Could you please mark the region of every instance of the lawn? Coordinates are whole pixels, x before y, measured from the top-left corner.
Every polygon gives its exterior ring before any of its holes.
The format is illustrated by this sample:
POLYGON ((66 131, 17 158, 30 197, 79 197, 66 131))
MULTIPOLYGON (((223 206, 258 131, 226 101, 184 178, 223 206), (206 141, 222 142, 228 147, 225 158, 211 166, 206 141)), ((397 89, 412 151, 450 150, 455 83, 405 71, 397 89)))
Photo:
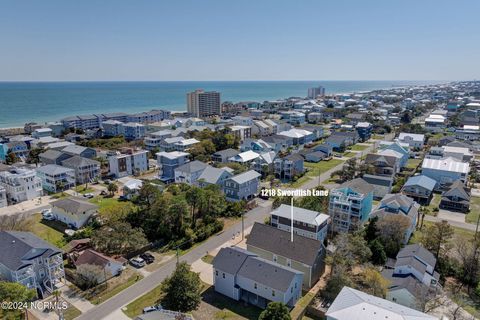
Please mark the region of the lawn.
POLYGON ((206 263, 211 264, 212 264, 214 257, 215 256, 210 255, 206 255, 202 257, 201 260, 206 263))
POLYGON ((345 152, 347 153, 343 154, 343 157, 352 157, 356 155, 356 153, 352 152, 345 152))
POLYGON ((370 146, 363 145, 359 145, 357 144, 352 146, 351 145, 350 150, 357 151, 362 151, 368 148, 370 146))
MULTIPOLYGON (((454 230, 454 235, 450 241, 451 244, 454 245, 459 242, 466 241, 468 241, 467 242, 472 240, 476 232, 456 227, 452 227, 454 230)), ((425 232, 427 226, 434 224, 434 222, 426 221, 424 221, 424 226, 422 230, 417 230, 413 233, 412 237, 409 242, 410 243, 419 243, 421 239, 423 232, 425 232)))
POLYGON ((63 313, 63 315, 65 320, 72 320, 76 318, 81 315, 81 311, 74 306, 69 303, 68 302, 68 307, 63 313))
POLYGON ((112 279, 108 280, 109 284, 107 288, 89 299, 92 304, 100 304, 114 296, 140 280, 144 277, 136 272, 132 275, 125 281, 120 281, 116 284, 112 284, 112 279))
POLYGON ((408 159, 408 161, 406 167, 410 169, 414 169, 418 167, 422 161, 422 159, 408 159))
POLYGON ((63 247, 66 243, 64 239, 64 235, 63 231, 65 230, 67 226, 61 222, 55 221, 46 221, 42 219, 42 215, 39 213, 35 213, 31 218, 32 232, 39 237, 52 244, 58 247, 63 247))
POLYGON ((305 183, 310 180, 310 178, 306 173, 305 175, 301 177, 294 182, 288 184, 285 186, 292 188, 296 188, 300 187, 305 183))
POLYGON ((466 222, 471 223, 475 223, 476 225, 479 216, 480 214, 480 197, 476 197, 472 196, 470 200, 470 211, 467 215, 466 218, 466 222))
POLYGON ((373 134, 375 135, 372 135, 372 139, 378 140, 382 140, 384 139, 384 135, 377 134, 373 134))
POLYGON ((135 208, 134 204, 128 201, 119 201, 114 198, 105 198, 101 196, 93 198, 89 201, 99 206, 99 214, 103 217, 108 218, 114 215, 124 215, 131 211, 135 208))
POLYGON ((133 318, 141 314, 142 314, 143 308, 155 305, 159 303, 162 296, 162 289, 160 285, 130 303, 124 308, 122 310, 128 317, 133 318))
POLYGON ((441 201, 441 195, 437 193, 433 193, 433 195, 430 203, 428 207, 433 214, 433 212, 434 208, 438 208, 441 201))
POLYGON ((89 187, 85 188, 85 185, 81 185, 74 188, 74 189, 76 192, 81 194, 92 193, 94 192, 94 189, 89 187))
POLYGON ((345 161, 338 159, 332 159, 328 161, 321 161, 317 163, 311 163, 307 162, 304 164, 306 168, 310 169, 309 170, 306 174, 306 176, 313 177, 315 177, 326 172, 327 171, 343 163, 345 161))

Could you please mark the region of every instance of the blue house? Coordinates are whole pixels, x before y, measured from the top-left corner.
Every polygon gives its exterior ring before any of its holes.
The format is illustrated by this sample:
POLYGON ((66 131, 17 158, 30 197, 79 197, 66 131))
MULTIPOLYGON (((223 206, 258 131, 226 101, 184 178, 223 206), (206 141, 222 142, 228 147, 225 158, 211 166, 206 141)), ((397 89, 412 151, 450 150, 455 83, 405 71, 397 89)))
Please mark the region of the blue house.
POLYGON ((370 139, 372 132, 373 126, 371 123, 367 122, 359 122, 355 127, 356 130, 359 136, 361 141, 366 141, 370 139))
POLYGON ((224 192, 227 200, 232 201, 248 200, 253 198, 258 194, 260 186, 260 180, 261 174, 253 170, 249 170, 249 171, 236 175, 225 180, 223 187, 224 192))
POLYGON ((368 220, 370 214, 372 209, 374 187, 362 178, 357 178, 346 182, 334 189, 330 191, 329 200, 329 214, 332 219, 332 227, 334 232, 345 232, 357 230, 364 222, 368 220))
POLYGON ((189 153, 176 151, 170 152, 162 152, 156 153, 157 159, 157 164, 160 170, 159 174, 162 181, 167 182, 173 182, 175 179, 175 169, 188 162, 189 162, 189 153))
POLYGON ((0 144, 0 161, 5 162, 7 157, 8 153, 12 152, 13 153, 19 158, 24 159, 28 156, 29 150, 28 151, 28 146, 25 142, 21 141, 10 141, 12 142, 8 142, 0 144))

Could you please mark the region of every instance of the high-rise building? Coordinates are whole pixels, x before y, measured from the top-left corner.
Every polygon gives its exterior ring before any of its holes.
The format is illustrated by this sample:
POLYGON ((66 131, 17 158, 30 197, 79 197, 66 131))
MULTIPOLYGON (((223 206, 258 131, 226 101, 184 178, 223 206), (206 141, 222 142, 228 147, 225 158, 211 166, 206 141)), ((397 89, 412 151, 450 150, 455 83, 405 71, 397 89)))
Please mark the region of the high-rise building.
POLYGON ((321 86, 317 86, 319 87, 308 88, 308 98, 310 99, 314 99, 318 97, 316 96, 324 96, 325 94, 325 88, 321 86))
POLYGON ((196 90, 193 92, 187 93, 187 102, 188 112, 193 116, 197 117, 201 117, 217 115, 221 115, 220 93, 215 91, 206 92, 203 90, 196 90))

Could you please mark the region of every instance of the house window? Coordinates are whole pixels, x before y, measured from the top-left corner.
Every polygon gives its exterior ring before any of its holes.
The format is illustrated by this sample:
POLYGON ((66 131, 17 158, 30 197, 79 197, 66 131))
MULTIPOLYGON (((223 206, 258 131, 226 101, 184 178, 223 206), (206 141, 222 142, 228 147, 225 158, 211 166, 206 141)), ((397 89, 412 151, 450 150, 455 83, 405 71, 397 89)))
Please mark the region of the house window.
POLYGON ((257 283, 254 283, 254 289, 257 289, 257 283))
POLYGON ((225 279, 225 273, 222 273, 222 278, 225 279))
POLYGON ((272 290, 272 296, 275 296, 275 290, 272 290))
POLYGON ((273 255, 273 261, 276 262, 277 262, 277 255, 273 255))
POLYGON ((218 276, 218 270, 215 271, 216 276, 218 276))
POLYGON ((396 302, 397 300, 394 296, 392 299, 393 302, 396 302))

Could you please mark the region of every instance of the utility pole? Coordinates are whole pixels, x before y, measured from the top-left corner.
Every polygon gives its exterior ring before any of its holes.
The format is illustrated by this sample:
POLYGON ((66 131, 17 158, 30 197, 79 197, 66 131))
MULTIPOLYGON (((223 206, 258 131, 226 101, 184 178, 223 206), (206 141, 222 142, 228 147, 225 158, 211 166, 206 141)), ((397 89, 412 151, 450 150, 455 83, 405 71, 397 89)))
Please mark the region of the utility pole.
POLYGON ((474 239, 477 240, 478 228, 479 228, 480 218, 480 214, 477 219, 475 234, 474 239))
POLYGON ((291 242, 293 242, 293 215, 294 208, 293 205, 293 201, 294 199, 292 195, 291 200, 291 242))
POLYGON ((242 220, 242 242, 244 239, 244 216, 245 212, 242 212, 242 216, 241 214, 242 220))
POLYGON ((178 267, 179 263, 179 246, 177 246, 176 249, 176 260, 177 258, 176 264, 178 267))

